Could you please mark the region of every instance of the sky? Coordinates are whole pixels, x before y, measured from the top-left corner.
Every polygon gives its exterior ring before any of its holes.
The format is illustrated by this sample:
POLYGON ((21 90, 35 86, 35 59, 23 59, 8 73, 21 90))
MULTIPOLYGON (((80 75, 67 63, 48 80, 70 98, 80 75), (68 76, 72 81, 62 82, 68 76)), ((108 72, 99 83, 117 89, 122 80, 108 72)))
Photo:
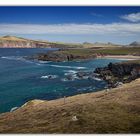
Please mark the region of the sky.
POLYGON ((82 7, 74 6, 75 7, 67 6, 50 6, 39 7, 28 6, 24 7, 18 6, 11 7, 5 6, 0 8, 0 36, 7 35, 11 35, 29 38, 34 39, 45 40, 57 42, 81 43, 85 42, 89 42, 93 43, 97 42, 101 42, 105 43, 110 42, 118 44, 128 44, 134 41, 140 41, 140 7, 132 7, 124 6, 126 7, 118 6, 119 7, 87 6, 82 7))

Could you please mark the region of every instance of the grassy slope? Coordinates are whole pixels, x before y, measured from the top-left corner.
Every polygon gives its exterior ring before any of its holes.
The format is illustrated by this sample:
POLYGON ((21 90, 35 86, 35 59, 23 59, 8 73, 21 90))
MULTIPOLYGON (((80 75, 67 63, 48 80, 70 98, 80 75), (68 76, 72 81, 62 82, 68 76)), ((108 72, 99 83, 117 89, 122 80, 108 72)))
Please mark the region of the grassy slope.
POLYGON ((0 40, 3 41, 26 41, 28 40, 23 38, 12 36, 3 36, 5 37, 0 37, 0 40))
POLYGON ((57 100, 40 102, 41 101, 33 101, 28 103, 23 107, 11 113, 7 113, 0 115, 0 132, 3 133, 140 133, 140 101, 139 103, 140 95, 139 93, 140 89, 140 78, 128 84, 126 84, 119 88, 113 89, 109 91, 103 91, 96 93, 90 94, 84 94, 66 98, 66 102, 65 105, 62 98, 57 100), (72 117, 77 115, 78 121, 72 121, 72 117))
POLYGON ((80 55, 84 55, 82 56, 96 54, 111 55, 129 55, 127 54, 134 55, 140 55, 140 47, 135 48, 129 47, 129 48, 127 47, 123 48, 125 47, 121 47, 117 48, 100 48, 96 49, 98 48, 94 49, 96 48, 90 49, 71 49, 59 51, 59 53, 71 54, 80 55))
POLYGON ((121 48, 116 48, 110 49, 106 48, 108 49, 98 50, 96 50, 96 52, 105 54, 116 55, 128 55, 126 54, 137 55, 135 54, 140 55, 140 47, 119 47, 121 48))

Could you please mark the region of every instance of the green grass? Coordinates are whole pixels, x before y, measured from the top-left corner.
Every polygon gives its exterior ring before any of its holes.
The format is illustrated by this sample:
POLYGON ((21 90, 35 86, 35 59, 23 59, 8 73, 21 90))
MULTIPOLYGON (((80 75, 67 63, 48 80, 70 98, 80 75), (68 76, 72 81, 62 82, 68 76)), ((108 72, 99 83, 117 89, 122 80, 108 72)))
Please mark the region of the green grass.
POLYGON ((86 49, 70 49, 68 50, 58 52, 61 53, 67 54, 80 55, 90 55, 94 53, 95 52, 90 51, 92 50, 86 49))
POLYGON ((120 47, 122 48, 117 48, 107 49, 109 48, 100 50, 95 50, 96 53, 108 54, 113 55, 129 55, 127 54, 136 55, 140 55, 140 47, 136 47, 138 48, 134 47, 133 48, 131 47, 132 48, 128 47, 130 48, 124 47, 120 47))
POLYGON ((134 48, 130 47, 132 48, 129 48, 125 47, 127 48, 121 47, 117 48, 108 48, 92 49, 71 49, 59 51, 59 53, 69 54, 78 55, 84 55, 82 56, 87 55, 99 54, 108 55, 140 55, 140 47, 134 48))

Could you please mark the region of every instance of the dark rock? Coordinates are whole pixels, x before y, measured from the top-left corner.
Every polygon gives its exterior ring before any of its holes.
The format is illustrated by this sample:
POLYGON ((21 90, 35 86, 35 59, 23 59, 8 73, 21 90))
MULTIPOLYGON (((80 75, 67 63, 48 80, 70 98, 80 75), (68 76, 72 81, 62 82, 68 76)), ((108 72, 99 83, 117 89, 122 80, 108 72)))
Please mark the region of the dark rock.
POLYGON ((84 55, 80 54, 82 55, 75 54, 71 54, 63 53, 62 49, 60 50, 47 52, 47 53, 38 54, 33 56, 26 57, 26 59, 34 59, 44 61, 51 61, 58 62, 67 61, 80 60, 91 59, 96 58, 96 55, 92 54, 94 55, 84 55))
POLYGON ((68 81, 72 81, 74 79, 73 75, 67 75, 66 78, 68 81))
POLYGON ((110 63, 107 67, 101 68, 96 68, 94 72, 99 74, 100 75, 99 77, 108 82, 108 86, 113 88, 121 85, 119 84, 121 83, 125 83, 130 82, 135 79, 140 77, 140 65, 139 63, 135 63, 131 62, 133 63, 114 63, 116 64, 110 63))
POLYGON ((87 76, 87 73, 85 72, 79 72, 75 74, 77 75, 76 76, 79 78, 84 78, 82 77, 87 76))

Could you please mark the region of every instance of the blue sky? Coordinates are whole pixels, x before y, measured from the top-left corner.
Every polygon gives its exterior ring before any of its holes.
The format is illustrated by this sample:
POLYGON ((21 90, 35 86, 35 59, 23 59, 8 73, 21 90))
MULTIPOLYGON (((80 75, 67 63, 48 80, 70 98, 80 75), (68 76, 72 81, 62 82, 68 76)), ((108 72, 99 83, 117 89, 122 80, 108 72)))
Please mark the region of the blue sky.
POLYGON ((84 41, 91 42, 111 42, 121 44, 127 44, 133 41, 140 41, 140 7, 82 7, 54 7, 56 6, 50 7, 33 7, 27 6, 29 7, 0 7, 0 35, 15 35, 35 39, 39 39, 52 41, 69 42, 86 42, 84 41))

